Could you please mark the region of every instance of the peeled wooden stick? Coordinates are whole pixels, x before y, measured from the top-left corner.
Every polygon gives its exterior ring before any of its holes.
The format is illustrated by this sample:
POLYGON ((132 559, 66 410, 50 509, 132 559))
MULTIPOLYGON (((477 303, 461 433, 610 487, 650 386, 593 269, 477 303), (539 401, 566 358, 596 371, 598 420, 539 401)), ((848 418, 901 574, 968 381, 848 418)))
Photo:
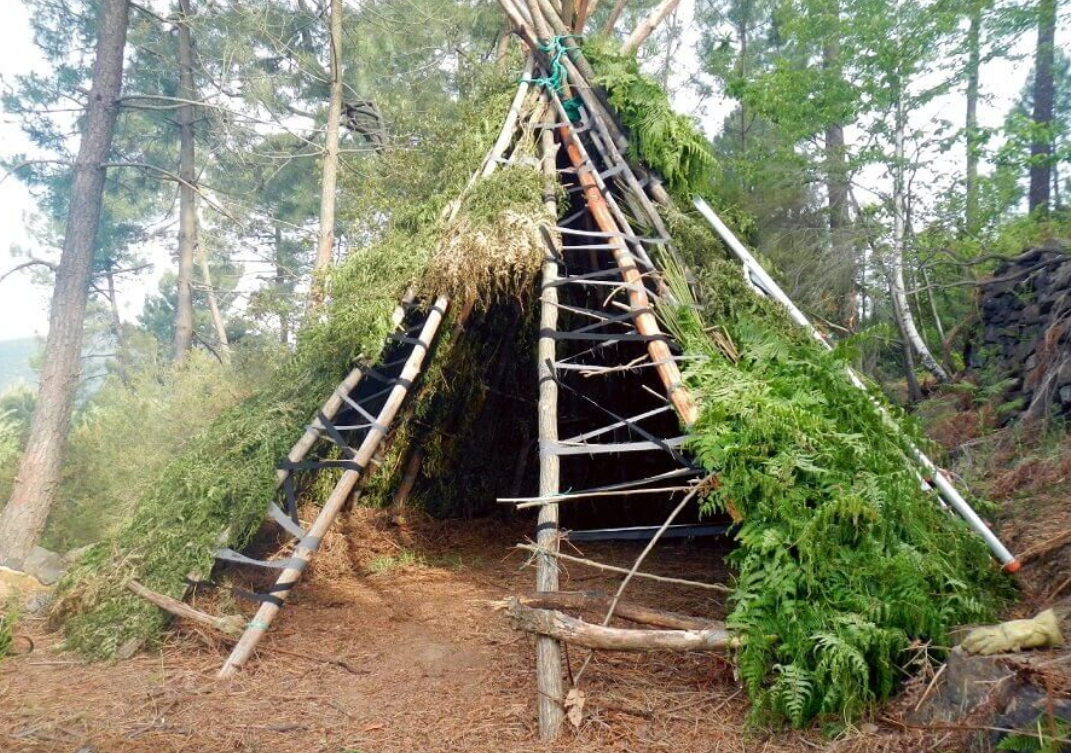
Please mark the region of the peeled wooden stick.
POLYGON ((698 630, 666 630, 614 628, 587 623, 555 611, 531 608, 523 605, 518 599, 510 599, 507 612, 515 629, 556 638, 571 644, 591 649, 625 651, 661 651, 680 652, 725 650, 734 647, 737 643, 724 628, 710 628, 698 630))
POLYGON ((680 0, 663 0, 634 30, 622 46, 621 53, 626 56, 633 55, 657 27, 679 4, 680 0))
POLYGON ((127 580, 126 585, 127 589, 174 616, 202 625, 230 636, 236 636, 241 635, 243 628, 243 619, 237 616, 220 617, 200 611, 178 600, 151 590, 134 580, 127 580))
MULTIPOLYGON (((541 740, 552 740, 557 737, 565 712, 558 699, 563 697, 561 645, 554 638, 544 635, 537 638, 537 682, 540 693, 537 702, 539 713, 539 731, 541 740)), ((548 334, 540 337, 537 347, 539 388, 538 399, 538 434, 540 442, 556 442, 558 438, 558 385, 554 378, 554 363, 556 359, 556 341, 548 334)), ((556 331, 558 322, 557 289, 554 284, 558 276, 558 267, 548 247, 542 273, 542 285, 540 331, 547 334, 556 331)), ((544 202, 550 217, 557 217, 557 204, 553 188, 557 181, 556 164, 557 147, 551 130, 543 130, 540 136, 541 165, 545 183, 544 202)), ((557 504, 546 504, 539 508, 537 541, 541 548, 557 551, 559 544, 559 512, 557 504)), ((539 453, 540 473, 539 491, 541 496, 552 496, 560 493, 560 458, 556 455, 539 453)), ((544 555, 538 558, 536 584, 538 591, 556 591, 559 583, 558 562, 553 557, 544 555)))
POLYGON ((636 314, 634 318, 636 328, 642 335, 658 338, 647 341, 648 352, 665 387, 670 400, 684 424, 691 427, 698 419, 698 408, 689 390, 683 385, 681 375, 662 333, 656 318, 651 312, 652 306, 635 259, 623 240, 619 236, 619 229, 591 171, 583 169, 585 162, 576 142, 576 138, 568 127, 562 127, 562 138, 571 161, 577 172, 587 205, 600 230, 609 234, 607 241, 613 248, 613 256, 628 287, 629 305, 636 314))
MULTIPOLYGON (((628 602, 618 602, 615 612, 617 616, 636 623, 665 628, 685 630, 702 630, 718 628, 724 629, 724 622, 703 619, 655 609, 628 602)), ((606 610, 612 602, 612 598, 606 594, 590 591, 557 591, 555 592, 537 592, 514 597, 524 606, 537 609, 572 610, 606 610)))
MULTIPOLYGON (((297 546, 291 556, 292 564, 284 569, 277 580, 277 585, 293 585, 299 581, 319 544, 362 475, 358 470, 346 470, 320 511, 305 537, 297 546)), ((367 467, 401 406, 413 382, 420 373, 429 348, 417 346, 412 351, 376 419, 376 425, 369 430, 353 459, 358 466, 367 467)), ((246 662, 281 608, 280 604, 263 602, 219 673, 220 678, 230 677, 246 662)), ((434 340, 449 302, 448 297, 440 296, 430 310, 418 339, 430 346, 434 340)), ((290 589, 274 593, 277 598, 285 603, 290 589)))

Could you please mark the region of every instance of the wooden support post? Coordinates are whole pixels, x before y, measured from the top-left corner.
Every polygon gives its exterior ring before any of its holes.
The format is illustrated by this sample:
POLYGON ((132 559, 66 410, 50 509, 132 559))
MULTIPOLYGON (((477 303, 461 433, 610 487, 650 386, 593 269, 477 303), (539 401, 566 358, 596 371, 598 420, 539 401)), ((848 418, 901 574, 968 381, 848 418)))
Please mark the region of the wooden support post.
MULTIPOLYGON (((540 738, 545 741, 555 739, 559 733, 564 714, 561 648, 557 640, 551 636, 539 635, 536 642, 539 725, 540 738)), ((540 336, 537 348, 539 389, 538 412, 538 437, 541 442, 558 442, 558 386, 555 380, 556 342, 551 336, 540 336)), ((548 259, 543 265, 541 299, 541 332, 550 333, 557 329, 558 313, 557 262, 549 257, 553 249, 547 249, 548 259)), ((558 216, 554 189, 557 183, 556 164, 557 147, 551 130, 542 130, 541 138, 542 167, 545 181, 544 202, 551 216, 558 216)), ((539 547, 556 552, 559 545, 559 511, 556 503, 542 506, 538 516, 537 540, 539 547)), ((560 479, 560 461, 557 455, 540 452, 540 479, 539 491, 541 496, 558 495, 560 479)), ((559 589, 558 563, 555 557, 540 555, 537 567, 536 588, 540 591, 551 592, 559 589)))
POLYGON ((662 630, 614 628, 588 623, 553 610, 535 609, 523 605, 516 599, 511 599, 507 611, 515 629, 543 636, 551 636, 567 643, 591 649, 623 651, 661 651, 680 652, 725 650, 738 645, 724 628, 710 628, 699 630, 662 630))
POLYGON ((576 141, 577 137, 566 127, 562 127, 562 137, 572 164, 576 168, 588 207, 600 230, 611 235, 607 240, 613 247, 614 258, 628 287, 630 307, 637 313, 634 318, 636 328, 641 334, 658 338, 648 341, 646 348, 666 389, 668 397, 686 426, 692 426, 698 418, 698 410, 690 391, 683 385, 680 373, 667 343, 663 337, 655 315, 651 311, 651 302, 644 285, 643 275, 639 271, 635 259, 623 240, 618 236, 619 229, 593 175, 585 166, 585 161, 576 141))
MULTIPOLYGON (((429 347, 416 346, 408 358, 398 379, 376 419, 378 425, 371 428, 358 449, 353 460, 358 466, 367 467, 399 410, 412 384, 420 373, 429 348, 435 338, 449 302, 448 297, 440 296, 430 310, 418 338, 429 347)), ((297 546, 291 556, 292 564, 283 570, 277 581, 277 585, 294 585, 300 580, 313 554, 361 476, 358 470, 346 470, 320 511, 305 537, 297 546)), ((220 678, 230 677, 246 662, 281 608, 280 604, 265 602, 261 606, 219 673, 220 678)), ((285 602, 290 590, 275 592, 276 597, 285 602)))

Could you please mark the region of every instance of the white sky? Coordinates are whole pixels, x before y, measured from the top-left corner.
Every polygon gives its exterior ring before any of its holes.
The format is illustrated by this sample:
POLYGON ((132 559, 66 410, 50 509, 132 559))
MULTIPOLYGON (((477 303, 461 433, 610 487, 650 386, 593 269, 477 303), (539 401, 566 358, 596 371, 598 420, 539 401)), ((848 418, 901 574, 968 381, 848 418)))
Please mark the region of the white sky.
MULTIPOLYGON (((32 284, 30 274, 18 273, 0 283, 0 340, 46 334, 50 290, 32 284)), ((33 70, 41 61, 32 40, 26 8, 20 0, 0 0, 4 11, 4 21, 0 26, 0 77, 6 78, 33 70)), ((988 126, 998 126, 1024 83, 1030 67, 1030 59, 1017 62, 1002 60, 990 64, 981 76, 987 98, 979 107, 980 122, 988 126)), ((16 264, 7 251, 13 245, 30 246, 26 230, 26 215, 33 209, 33 202, 25 187, 14 177, 0 183, 0 275, 16 264)), ((137 280, 126 282, 120 301, 123 318, 134 319, 140 311, 146 296, 156 291, 158 278, 170 264, 169 249, 164 246, 146 250, 155 267, 137 280)), ((913 116, 913 125, 921 126, 930 118, 945 117, 957 126, 962 125, 962 94, 957 91, 913 116)), ((0 117, 0 155, 6 156, 28 150, 28 145, 13 117, 4 112, 0 117)), ((715 133, 733 104, 715 95, 704 103, 697 112, 707 133, 715 133)), ((689 48, 694 41, 686 38, 674 67, 677 72, 688 72, 696 69, 694 56, 689 48)), ((956 169, 963 159, 960 148, 943 157, 939 172, 956 169)), ((697 103, 693 95, 681 91, 674 104, 683 111, 696 111, 697 103)), ((695 28, 689 22, 694 0, 684 0, 679 9, 686 29, 695 28)), ((1029 50, 1032 33, 1020 45, 1024 52, 1029 50)), ((1066 38, 1066 28, 1058 30, 1058 37, 1066 38)))

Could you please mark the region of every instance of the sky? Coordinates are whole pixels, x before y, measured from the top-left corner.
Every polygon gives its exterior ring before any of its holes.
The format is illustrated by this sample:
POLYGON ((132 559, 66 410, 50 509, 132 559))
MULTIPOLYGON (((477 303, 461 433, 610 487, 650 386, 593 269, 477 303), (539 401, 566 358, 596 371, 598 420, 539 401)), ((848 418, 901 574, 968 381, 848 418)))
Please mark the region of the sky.
MULTIPOLYGON (((46 335, 50 290, 32 283, 32 274, 20 272, 0 282, 0 340, 46 335)), ((0 0, 4 7, 4 23, 0 25, 0 79, 5 80, 41 66, 42 62, 33 43, 26 6, 17 0, 0 0)), ((33 246, 26 231, 27 215, 33 210, 33 201, 26 188, 16 178, 8 177, 0 186, 0 276, 17 264, 8 251, 14 245, 33 246)), ((981 124, 989 126, 998 126, 1025 82, 1030 66, 1029 58, 1019 61, 1002 60, 991 63, 983 72, 982 81, 993 84, 979 110, 981 124)), ((120 292, 120 308, 123 319, 136 319, 147 296, 155 292, 159 278, 170 265, 170 249, 164 245, 145 250, 154 268, 136 280, 127 282, 120 292)), ((687 90, 680 90, 673 98, 678 109, 696 114, 708 135, 717 133, 725 116, 731 109, 732 103, 716 94, 701 104, 687 90)), ((29 146, 14 117, 0 112, 0 157, 28 151, 29 146)), ((936 101, 923 112, 915 114, 916 126, 935 116, 946 118, 958 126, 962 123, 962 97, 957 93, 936 101)), ((696 61, 691 49, 695 41, 686 37, 674 68, 678 71, 695 71, 696 61)), ((684 0, 679 8, 685 29, 695 28, 689 21, 695 0, 684 0)), ((961 163, 963 157, 954 151, 941 159, 961 163)), ((1020 46, 1023 52, 1029 51, 1031 39, 1024 39, 1020 46)), ((883 178, 876 174, 862 178, 876 183, 883 178)), ((1066 29, 1060 29, 1057 36, 1066 35, 1066 29)))

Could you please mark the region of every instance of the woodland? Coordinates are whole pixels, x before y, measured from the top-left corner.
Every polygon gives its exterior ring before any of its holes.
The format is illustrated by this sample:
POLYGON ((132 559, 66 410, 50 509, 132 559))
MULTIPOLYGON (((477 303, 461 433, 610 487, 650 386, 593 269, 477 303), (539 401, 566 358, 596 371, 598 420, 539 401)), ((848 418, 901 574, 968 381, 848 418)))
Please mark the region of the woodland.
POLYGON ((1071 607, 1071 71, 1069 3, 1044 0, 24 0, 45 68, 1 79, 4 118, 21 126, 33 151, 2 154, 4 181, 19 181, 35 200, 27 238, 0 267, 0 287, 31 284, 51 293, 49 329, 32 361, 37 382, 0 391, 0 750, 842 750, 1064 750, 1071 746, 1071 651, 1062 648, 1061 624, 1071 607), (159 284, 132 318, 119 302, 156 274, 159 284))

